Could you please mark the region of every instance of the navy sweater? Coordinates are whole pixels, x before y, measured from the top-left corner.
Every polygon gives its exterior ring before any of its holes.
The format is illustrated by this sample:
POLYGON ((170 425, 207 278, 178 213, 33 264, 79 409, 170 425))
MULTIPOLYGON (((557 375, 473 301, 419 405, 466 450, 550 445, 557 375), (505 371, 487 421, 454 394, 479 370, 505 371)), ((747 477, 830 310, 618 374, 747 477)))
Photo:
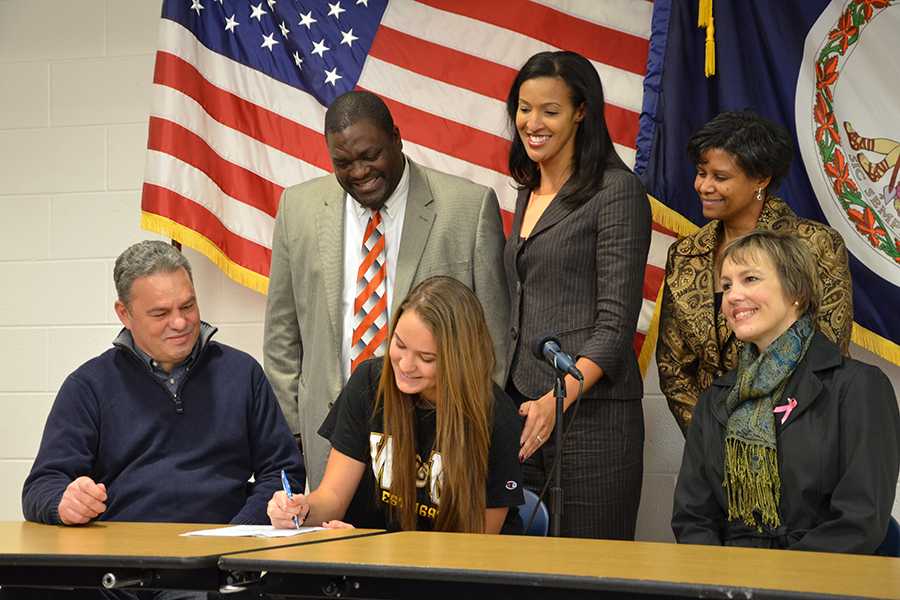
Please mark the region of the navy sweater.
POLYGON ((178 390, 181 412, 177 412, 174 397, 129 348, 115 347, 84 364, 67 378, 60 389, 46 423, 38 455, 23 488, 23 511, 28 521, 59 524, 58 505, 68 483, 84 474, 107 486, 107 509, 97 520, 218 523, 268 523, 265 506, 275 490, 280 488, 280 469, 285 468, 295 489, 303 489, 305 474, 297 448, 261 366, 247 354, 213 341, 205 346, 178 390), (247 484, 252 474, 255 484, 247 484))

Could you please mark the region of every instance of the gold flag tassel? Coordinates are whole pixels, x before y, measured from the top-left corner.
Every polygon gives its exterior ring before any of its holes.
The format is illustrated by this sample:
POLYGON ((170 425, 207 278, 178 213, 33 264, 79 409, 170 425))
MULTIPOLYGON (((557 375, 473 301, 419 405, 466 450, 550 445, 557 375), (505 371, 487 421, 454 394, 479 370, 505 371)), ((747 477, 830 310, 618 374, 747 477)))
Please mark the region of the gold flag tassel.
POLYGON ((708 78, 715 74, 715 37, 714 20, 712 14, 712 8, 713 0, 699 0, 698 13, 698 28, 706 28, 705 59, 705 76, 708 78))

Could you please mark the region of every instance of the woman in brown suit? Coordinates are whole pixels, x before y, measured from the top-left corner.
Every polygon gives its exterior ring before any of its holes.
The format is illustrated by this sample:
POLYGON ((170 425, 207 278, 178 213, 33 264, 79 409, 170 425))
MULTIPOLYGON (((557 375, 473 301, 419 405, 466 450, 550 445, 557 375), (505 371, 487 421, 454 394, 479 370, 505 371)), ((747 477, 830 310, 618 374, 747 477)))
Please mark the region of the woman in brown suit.
POLYGON ((525 418, 520 449, 525 485, 540 492, 548 479, 556 450, 551 434, 555 423, 554 372, 548 364, 532 355, 535 342, 546 336, 557 337, 563 350, 577 357, 577 365, 584 376, 584 393, 578 407, 573 407, 579 384, 568 375, 564 419, 567 432, 562 451, 562 487, 564 500, 560 531, 564 536, 633 539, 641 488, 643 443, 642 382, 632 344, 642 300, 643 273, 649 246, 651 217, 644 187, 616 154, 605 123, 603 91, 598 74, 589 61, 574 52, 542 52, 530 58, 518 73, 507 99, 508 116, 517 133, 511 144, 510 171, 520 189, 510 236, 505 247, 504 262, 510 289, 511 309, 507 388, 525 418))
POLYGON ((785 129, 751 112, 723 112, 698 130, 688 142, 688 155, 696 166, 695 187, 708 223, 697 232, 673 244, 669 249, 662 301, 657 356, 660 386, 682 431, 686 432, 699 396, 715 379, 736 366, 742 344, 728 327, 721 309, 722 288, 714 269, 717 257, 729 242, 757 228, 789 232, 807 243, 816 258, 823 297, 817 321, 818 329, 838 345, 844 354, 848 352, 853 315, 851 281, 845 244, 837 232, 821 223, 797 217, 784 201, 772 194, 779 181, 787 174, 793 154, 791 139, 785 129))

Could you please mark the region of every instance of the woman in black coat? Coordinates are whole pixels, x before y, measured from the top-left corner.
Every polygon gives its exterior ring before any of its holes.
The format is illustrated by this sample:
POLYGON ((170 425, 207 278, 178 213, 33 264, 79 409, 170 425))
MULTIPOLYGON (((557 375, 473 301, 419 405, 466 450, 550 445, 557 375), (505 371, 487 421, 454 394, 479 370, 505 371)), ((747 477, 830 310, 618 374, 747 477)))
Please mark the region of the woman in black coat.
POLYGON ((672 524, 677 542, 871 554, 884 539, 895 495, 900 457, 900 415, 891 383, 878 368, 842 356, 840 349, 814 327, 821 296, 813 257, 805 244, 794 237, 759 229, 726 247, 719 266, 723 287, 723 311, 737 338, 745 342, 738 368, 717 379, 699 400, 689 432, 675 493, 672 524))
POLYGON ((632 344, 642 300, 643 275, 649 246, 651 221, 649 204, 640 182, 616 155, 604 118, 603 90, 598 74, 589 61, 574 52, 542 52, 530 58, 517 75, 507 99, 508 116, 516 131, 509 158, 510 170, 520 189, 504 259, 511 300, 511 328, 509 342, 507 392, 520 403, 520 412, 525 418, 520 451, 526 485, 540 493, 548 478, 556 450, 552 436, 555 419, 554 370, 532 353, 536 342, 549 335, 558 339, 563 350, 577 357, 577 365, 584 376, 584 396, 576 412, 572 407, 579 385, 570 375, 566 377, 565 426, 573 424, 564 441, 562 479, 564 502, 561 527, 564 536, 633 539, 641 488, 643 445, 642 382, 632 344))

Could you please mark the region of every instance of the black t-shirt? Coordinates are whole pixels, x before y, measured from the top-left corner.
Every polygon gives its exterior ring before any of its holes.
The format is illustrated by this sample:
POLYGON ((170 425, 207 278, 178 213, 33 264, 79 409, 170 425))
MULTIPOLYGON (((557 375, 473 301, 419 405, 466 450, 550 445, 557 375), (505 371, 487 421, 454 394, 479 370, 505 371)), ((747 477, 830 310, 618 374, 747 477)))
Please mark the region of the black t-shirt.
MULTIPOLYGON (((372 414, 384 359, 378 358, 364 362, 355 370, 317 433, 330 441, 333 448, 347 456, 364 463, 366 468, 344 520, 358 527, 398 529, 398 524, 390 522, 390 504, 398 499, 390 491, 391 440, 384 435, 382 410, 372 414)), ((486 488, 486 508, 510 507, 503 529, 504 533, 521 533, 521 521, 516 508, 524 502, 521 486, 522 475, 518 457, 521 420, 511 400, 500 388, 494 385, 494 412, 486 488)), ((441 456, 439 449, 433 447, 436 433, 435 409, 416 406, 415 416, 417 468, 417 530, 432 530, 440 504, 441 456)))

